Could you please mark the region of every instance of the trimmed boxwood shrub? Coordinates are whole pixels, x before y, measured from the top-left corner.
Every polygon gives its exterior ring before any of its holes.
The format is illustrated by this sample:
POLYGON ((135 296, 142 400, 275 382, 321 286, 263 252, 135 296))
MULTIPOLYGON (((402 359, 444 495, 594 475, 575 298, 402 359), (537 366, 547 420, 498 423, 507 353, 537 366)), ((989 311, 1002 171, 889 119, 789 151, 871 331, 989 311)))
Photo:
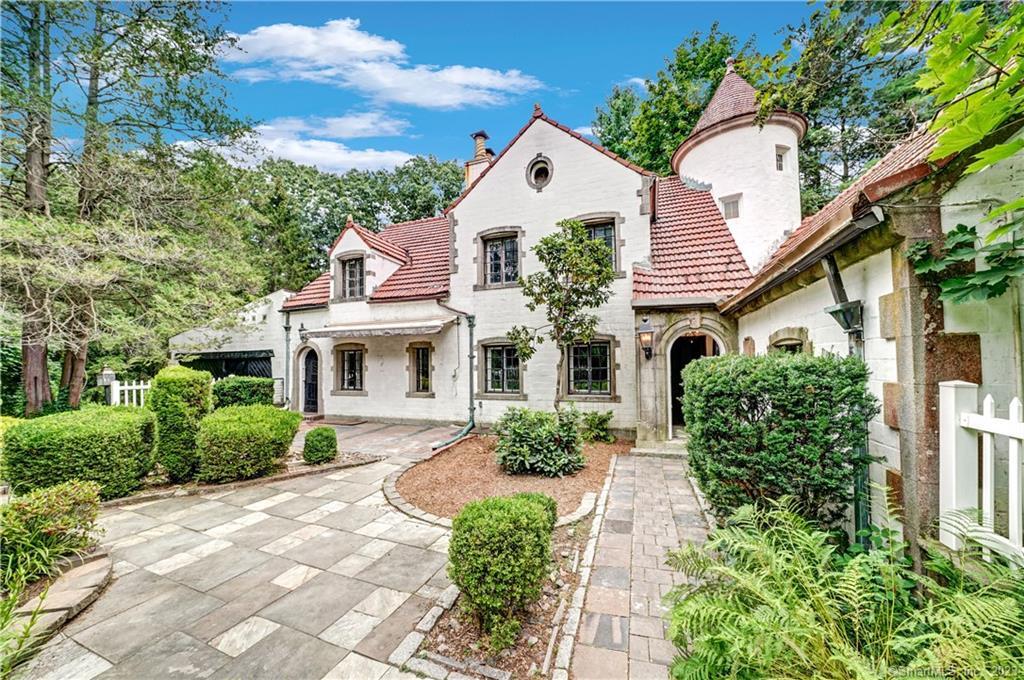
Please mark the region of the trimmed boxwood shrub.
POLYGON ((301 414, 269 406, 256 405, 224 407, 208 415, 201 421, 197 439, 197 448, 199 461, 198 476, 199 481, 217 483, 263 476, 274 471, 280 458, 286 455, 301 422, 301 414))
POLYGON ((213 408, 221 408, 234 405, 273 405, 274 389, 274 382, 272 378, 240 376, 230 376, 212 384, 213 408))
POLYGON ((305 462, 316 465, 332 461, 337 456, 337 436, 335 430, 328 426, 320 426, 312 429, 306 433, 303 454, 303 458, 305 462))
POLYGON ((69 481, 57 485, 35 490, 0 507, 0 526, 4 527, 0 535, 0 587, 5 591, 16 588, 17 584, 30 581, 53 572, 59 558, 81 551, 93 542, 99 503, 100 486, 94 482, 69 481))
POLYGON ((526 500, 538 504, 544 511, 549 520, 549 531, 553 531, 558 518, 558 513, 557 502, 552 498, 544 493, 536 492, 520 492, 512 497, 526 500))
POLYGON ((211 373, 204 371, 198 371, 181 366, 170 366, 160 370, 153 380, 147 404, 157 417, 157 458, 172 482, 182 482, 192 479, 197 469, 196 437, 201 419, 210 411, 211 391, 211 373))
POLYGON ((580 413, 572 408, 552 412, 511 407, 503 415, 494 426, 493 430, 498 438, 496 450, 498 464, 509 474, 539 474, 552 477, 574 473, 583 468, 585 464, 580 433, 580 413))
POLYGON ((127 495, 137 488, 144 477, 152 470, 154 462, 155 416, 145 408, 120 407, 93 407, 20 421, 6 432, 4 438, 5 473, 15 492, 22 493, 74 479, 99 483, 101 497, 107 499, 127 495))
POLYGON ((537 599, 550 562, 551 522, 543 504, 534 498, 521 497, 494 497, 466 504, 454 520, 450 543, 448 575, 461 591, 463 607, 476 616, 483 631, 490 636, 490 647, 496 651, 511 646, 515 642, 520 626, 517 614, 523 607, 537 599))
POLYGON ((866 461, 855 450, 866 441, 868 422, 877 412, 877 402, 867 389, 867 370, 863 362, 855 358, 775 353, 763 356, 728 355, 691 362, 683 372, 685 421, 689 438, 689 463, 701 488, 718 515, 726 515, 744 504, 792 495, 808 518, 827 526, 841 520, 850 502, 856 470, 866 461))

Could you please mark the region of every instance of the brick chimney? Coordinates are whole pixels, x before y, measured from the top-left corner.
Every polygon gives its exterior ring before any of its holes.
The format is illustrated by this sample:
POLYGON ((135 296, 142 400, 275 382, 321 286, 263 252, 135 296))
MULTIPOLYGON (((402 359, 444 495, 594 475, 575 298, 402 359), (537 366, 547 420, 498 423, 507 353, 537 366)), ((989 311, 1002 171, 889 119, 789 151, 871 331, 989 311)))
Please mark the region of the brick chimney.
POLYGON ((477 179, 493 160, 494 154, 492 150, 486 147, 486 141, 490 138, 485 131, 480 130, 471 134, 471 137, 474 141, 474 154, 473 158, 465 163, 465 186, 468 187, 477 179))

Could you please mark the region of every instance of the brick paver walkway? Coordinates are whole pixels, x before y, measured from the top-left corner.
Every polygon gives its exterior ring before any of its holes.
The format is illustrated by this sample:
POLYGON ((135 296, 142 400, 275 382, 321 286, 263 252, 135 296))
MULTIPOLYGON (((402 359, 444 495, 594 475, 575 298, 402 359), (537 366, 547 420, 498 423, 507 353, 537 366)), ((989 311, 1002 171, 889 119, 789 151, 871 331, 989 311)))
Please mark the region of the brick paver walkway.
POLYGON ((666 639, 667 621, 661 599, 682 576, 664 565, 665 553, 686 541, 704 541, 707 527, 687 478, 684 460, 621 455, 617 460, 598 541, 571 665, 574 680, 608 680, 612 679, 653 680, 668 678, 668 667, 676 653, 674 645, 666 639))
POLYGON ((21 678, 147 678, 343 679, 374 680, 414 677, 386 664, 387 659, 449 584, 444 572, 448 537, 443 529, 409 518, 388 506, 381 491, 382 480, 398 466, 428 455, 431 443, 451 436, 457 428, 370 424, 338 428, 341 449, 388 455, 386 460, 366 466, 265 484, 213 495, 171 498, 103 512, 101 520, 115 564, 115 579, 98 601, 75 619, 18 674, 21 678))

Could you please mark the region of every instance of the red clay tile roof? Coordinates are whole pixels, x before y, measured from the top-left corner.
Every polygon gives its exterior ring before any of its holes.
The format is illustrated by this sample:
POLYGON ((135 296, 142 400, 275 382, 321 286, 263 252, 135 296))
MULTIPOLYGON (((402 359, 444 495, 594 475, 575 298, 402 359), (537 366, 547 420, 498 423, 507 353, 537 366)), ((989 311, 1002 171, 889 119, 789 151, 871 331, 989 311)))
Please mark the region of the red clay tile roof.
MULTIPOLYGON (((449 225, 446 217, 433 217, 389 225, 381 233, 374 233, 350 222, 341 233, 350 228, 356 229, 371 247, 404 263, 370 294, 370 301, 385 302, 447 297, 449 289, 449 225)), ((330 272, 321 275, 284 303, 282 309, 289 310, 325 306, 330 298, 330 272)))
POLYGON ((370 297, 370 301, 395 301, 415 299, 438 298, 447 296, 449 291, 450 251, 450 227, 447 217, 432 217, 419 220, 392 225, 380 232, 382 237, 402 248, 409 254, 410 261, 402 266, 374 291, 370 297))
POLYGON ((801 245, 817 237, 817 241, 825 241, 833 231, 844 225, 831 223, 845 208, 852 210, 862 196, 873 202, 909 185, 948 163, 951 157, 932 162, 927 159, 936 145, 937 135, 921 127, 903 142, 894 148, 843 191, 816 213, 803 219, 800 225, 788 236, 748 286, 727 303, 727 307, 732 305, 750 292, 775 278, 784 268, 780 264, 801 245))
POLYGON ((732 294, 750 282, 752 276, 710 192, 689 187, 676 176, 658 179, 656 185, 656 220, 651 227, 651 268, 635 266, 633 274, 633 298, 637 300, 666 298, 719 298, 732 294))
POLYGON ((445 210, 445 215, 460 203, 500 160, 505 154, 532 125, 539 120, 546 122, 635 172, 646 175, 655 176, 655 174, 633 163, 598 144, 572 129, 550 118, 544 114, 539 105, 535 105, 532 117, 519 131, 504 148, 481 173, 445 210))
POLYGON ((297 293, 285 301, 281 307, 285 310, 291 310, 322 306, 328 303, 330 292, 330 272, 321 275, 305 286, 297 293))
POLYGON ((729 69, 719 84, 714 94, 689 135, 692 136, 719 123, 744 115, 757 112, 756 91, 747 81, 734 71, 729 69))

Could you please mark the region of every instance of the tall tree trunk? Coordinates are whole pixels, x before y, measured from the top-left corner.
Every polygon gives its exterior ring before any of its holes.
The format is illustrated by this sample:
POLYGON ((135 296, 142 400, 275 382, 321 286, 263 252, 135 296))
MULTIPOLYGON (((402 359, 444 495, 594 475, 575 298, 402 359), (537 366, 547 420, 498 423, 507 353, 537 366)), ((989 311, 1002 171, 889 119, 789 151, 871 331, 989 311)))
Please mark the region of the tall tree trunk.
POLYGON ((25 397, 25 415, 29 416, 38 412, 45 406, 52 402, 52 396, 48 372, 46 344, 38 339, 41 335, 39 325, 36 321, 24 320, 22 327, 22 373, 23 389, 25 397))
MULTIPOLYGON (((554 408, 556 412, 559 411, 562 393, 562 381, 563 377, 562 373, 566 351, 564 347, 558 346, 559 354, 556 370, 556 386, 554 402, 554 408)), ((568 381, 566 387, 568 390, 568 381)))
POLYGON ((85 386, 86 374, 86 362, 88 351, 88 342, 83 342, 79 348, 72 354, 71 369, 69 383, 67 387, 68 404, 72 408, 79 408, 82 394, 85 386))
MULTIPOLYGON (((52 7, 49 3, 44 3, 45 19, 43 23, 42 42, 41 86, 43 95, 41 102, 45 102, 45 106, 40 113, 43 120, 42 161, 45 183, 48 186, 53 136, 52 131, 52 108, 53 94, 51 44, 51 27, 53 22, 52 7)), ((45 209, 49 214, 48 204, 45 209)))
POLYGON ((61 375, 59 383, 59 389, 66 389, 70 384, 73 365, 74 353, 70 348, 66 348, 63 354, 61 375))
POLYGON ((88 81, 84 125, 83 149, 79 177, 78 211, 81 218, 86 219, 94 209, 98 191, 96 179, 97 171, 96 165, 99 159, 102 145, 99 121, 99 88, 103 31, 104 2, 95 2, 94 14, 93 40, 90 52, 88 81))
POLYGON ((25 207, 28 211, 43 214, 47 213, 46 190, 46 172, 44 162, 45 150, 48 145, 44 142, 46 127, 45 117, 42 113, 43 102, 42 81, 43 42, 42 37, 43 30, 42 3, 34 3, 29 8, 30 15, 28 31, 28 84, 25 138, 25 207))

